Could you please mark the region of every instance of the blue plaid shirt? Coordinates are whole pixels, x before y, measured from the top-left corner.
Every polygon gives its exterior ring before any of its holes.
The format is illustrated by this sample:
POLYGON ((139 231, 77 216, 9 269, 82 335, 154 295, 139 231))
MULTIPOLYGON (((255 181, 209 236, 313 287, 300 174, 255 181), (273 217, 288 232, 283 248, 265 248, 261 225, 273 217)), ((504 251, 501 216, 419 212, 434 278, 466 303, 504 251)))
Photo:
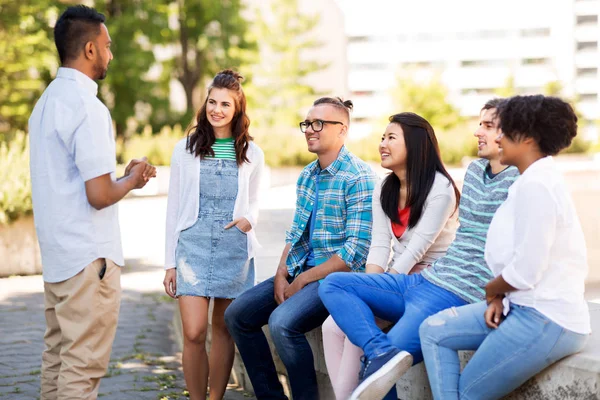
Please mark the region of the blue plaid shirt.
POLYGON ((342 147, 336 160, 325 169, 321 169, 317 159, 302 170, 297 182, 297 197, 295 213, 291 229, 286 232, 286 243, 292 244, 286 262, 290 276, 295 277, 301 272, 309 253, 309 235, 308 222, 312 212, 315 198, 316 175, 319 175, 318 206, 311 245, 314 251, 315 265, 320 265, 335 255, 341 258, 352 271, 360 271, 364 268, 371 240, 372 218, 372 193, 378 178, 370 167, 363 161, 349 152, 346 148, 342 147))

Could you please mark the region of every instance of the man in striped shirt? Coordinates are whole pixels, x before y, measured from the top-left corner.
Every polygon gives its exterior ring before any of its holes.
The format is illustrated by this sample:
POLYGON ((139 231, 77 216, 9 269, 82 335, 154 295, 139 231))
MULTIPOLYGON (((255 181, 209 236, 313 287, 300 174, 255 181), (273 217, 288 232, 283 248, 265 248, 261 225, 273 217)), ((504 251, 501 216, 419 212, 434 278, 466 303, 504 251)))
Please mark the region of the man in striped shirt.
MULTIPOLYGON (((442 310, 456 304, 443 304, 453 298, 466 304, 483 301, 485 297, 485 284, 494 277, 484 259, 484 254, 487 232, 493 216, 499 206, 506 200, 509 188, 519 175, 517 168, 501 165, 498 145, 495 140, 499 133, 497 111, 501 99, 492 99, 481 110, 479 127, 474 134, 478 141, 478 158, 468 166, 465 176, 459 208, 459 226, 454 240, 444 256, 435 261, 433 265, 420 273, 431 286, 418 289, 409 287, 402 293, 389 292, 389 296, 403 296, 405 309, 417 309, 421 312, 412 312, 408 322, 402 319, 386 334, 379 330, 373 334, 371 325, 357 318, 355 328, 348 337, 367 344, 364 348, 365 358, 360 375, 362 380, 350 399, 379 398, 372 393, 386 393, 410 366, 402 362, 402 358, 397 356, 402 350, 412 354, 415 365, 423 360, 420 346, 419 326, 429 315, 428 310, 435 308, 442 310), (440 288, 448 295, 441 295, 440 288)), ((397 304, 396 300, 389 304, 397 304)))
POLYGON ((370 244, 372 217, 371 208, 372 194, 377 178, 373 171, 368 165, 348 151, 344 145, 347 133, 352 102, 326 97, 316 100, 299 128, 305 135, 309 151, 317 155, 318 159, 305 167, 298 178, 296 208, 292 225, 286 236, 286 243, 276 275, 244 293, 229 306, 225 314, 227 326, 239 349, 257 398, 262 399, 287 399, 280 383, 262 327, 267 324, 277 351, 288 372, 291 389, 295 400, 310 400, 319 398, 317 381, 311 348, 304 334, 322 325, 329 314, 318 295, 319 281, 334 272, 363 270, 370 244))

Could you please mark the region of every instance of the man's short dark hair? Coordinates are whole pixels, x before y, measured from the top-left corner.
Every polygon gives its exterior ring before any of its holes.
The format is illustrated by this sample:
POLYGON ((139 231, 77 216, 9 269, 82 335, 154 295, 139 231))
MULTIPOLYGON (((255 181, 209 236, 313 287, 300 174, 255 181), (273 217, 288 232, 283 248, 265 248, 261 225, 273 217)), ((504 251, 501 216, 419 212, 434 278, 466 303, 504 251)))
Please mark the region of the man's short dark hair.
POLYGON ((527 138, 532 138, 537 144, 541 152, 545 155, 554 155, 571 145, 572 140, 577 134, 577 117, 571 105, 559 98, 539 95, 531 96, 515 96, 508 99, 499 106, 500 128, 505 135, 512 140, 517 141, 527 138))
POLYGON ((85 44, 94 39, 100 34, 101 24, 105 22, 105 16, 94 9, 83 5, 69 6, 57 21, 54 28, 54 40, 58 51, 61 64, 65 64, 68 61, 76 59, 84 48, 85 44))
POLYGON ((333 106, 341 110, 343 110, 347 117, 348 121, 350 120, 350 113, 353 108, 353 104, 351 100, 344 100, 339 97, 322 97, 314 101, 313 106, 321 105, 326 104, 333 106))
POLYGON ((480 111, 492 109, 497 109, 502 102, 506 100, 503 98, 493 98, 486 102, 480 111))

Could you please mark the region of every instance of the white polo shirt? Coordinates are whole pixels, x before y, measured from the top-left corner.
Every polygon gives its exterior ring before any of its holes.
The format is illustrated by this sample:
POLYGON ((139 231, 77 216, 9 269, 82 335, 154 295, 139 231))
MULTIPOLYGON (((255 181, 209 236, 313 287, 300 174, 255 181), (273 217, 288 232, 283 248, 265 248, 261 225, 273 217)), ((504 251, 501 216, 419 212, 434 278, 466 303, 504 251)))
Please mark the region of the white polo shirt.
POLYGON ((114 137, 110 112, 97 97, 98 84, 84 74, 72 68, 59 68, 56 79, 49 85, 37 103, 29 120, 30 160, 34 220, 41 251, 44 282, 61 282, 74 276, 97 258, 107 258, 119 265, 124 264, 118 220, 118 212, 116 204, 98 211, 91 206, 86 195, 84 182, 108 173, 115 179, 116 162, 114 137))

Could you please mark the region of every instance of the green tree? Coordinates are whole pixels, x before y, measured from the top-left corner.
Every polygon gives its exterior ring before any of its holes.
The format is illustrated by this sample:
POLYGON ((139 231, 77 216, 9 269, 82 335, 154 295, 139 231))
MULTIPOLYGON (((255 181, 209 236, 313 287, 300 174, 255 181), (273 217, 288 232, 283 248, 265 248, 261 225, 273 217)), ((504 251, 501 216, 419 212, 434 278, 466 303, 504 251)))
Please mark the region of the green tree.
POLYGON ((304 116, 300 113, 310 105, 318 93, 306 80, 312 74, 328 67, 328 60, 317 60, 310 57, 310 51, 318 49, 322 44, 314 38, 314 29, 319 22, 319 15, 300 13, 297 0, 271 0, 268 8, 254 9, 252 34, 258 43, 261 63, 254 64, 250 70, 252 78, 251 84, 245 86, 252 121, 251 132, 265 152, 267 163, 272 166, 285 165, 304 165, 314 160, 315 156, 306 150, 306 142, 297 125, 304 116))
POLYGON ((157 60, 154 52, 155 46, 167 44, 172 37, 168 27, 168 17, 169 7, 167 1, 153 0, 153 7, 148 7, 146 2, 139 0, 96 0, 95 8, 106 15, 107 19, 106 23, 112 40, 111 50, 114 58, 110 65, 106 79, 101 84, 100 95, 110 109, 115 126, 117 140, 126 143, 129 122, 145 123, 151 120, 166 123, 169 113, 169 72, 157 60), (155 76, 149 76, 153 67, 163 71, 155 76))
POLYGON ((498 97, 503 98, 507 98, 513 96, 517 94, 517 89, 515 83, 515 79, 513 75, 510 75, 507 79, 504 86, 496 89, 494 92, 498 97))
POLYGON ((448 101, 448 90, 443 84, 437 76, 425 83, 421 84, 408 77, 400 77, 395 88, 392 92, 392 96, 395 106, 402 111, 413 112, 423 117, 433 126, 435 130, 443 132, 451 130, 461 124, 463 120, 458 109, 448 101))
POLYGON ((285 132, 286 136, 290 128, 295 128, 303 117, 300 113, 302 109, 310 105, 318 93, 310 84, 306 83, 306 78, 312 74, 328 67, 328 61, 317 60, 308 58, 307 52, 320 48, 321 44, 314 36, 313 31, 320 19, 318 14, 304 14, 299 11, 297 0, 273 0, 270 5, 270 12, 266 13, 256 10, 254 33, 259 44, 259 49, 262 62, 256 65, 252 72, 253 82, 246 90, 252 107, 253 126, 267 132, 285 132))
POLYGON ((0 0, 0 131, 20 129, 25 131, 30 113, 35 103, 49 81, 58 64, 58 60, 52 37, 52 26, 59 10, 59 2, 50 0, 26 1, 0 0))
POLYGON ((191 117, 200 101, 194 98, 194 93, 197 88, 202 86, 204 80, 213 76, 220 70, 226 67, 238 68, 249 60, 256 45, 248 36, 248 22, 243 18, 242 14, 244 7, 240 0, 217 1, 213 0, 177 0, 171 4, 178 24, 173 28, 174 42, 178 49, 178 55, 171 61, 174 76, 182 85, 185 92, 187 112, 191 117))

